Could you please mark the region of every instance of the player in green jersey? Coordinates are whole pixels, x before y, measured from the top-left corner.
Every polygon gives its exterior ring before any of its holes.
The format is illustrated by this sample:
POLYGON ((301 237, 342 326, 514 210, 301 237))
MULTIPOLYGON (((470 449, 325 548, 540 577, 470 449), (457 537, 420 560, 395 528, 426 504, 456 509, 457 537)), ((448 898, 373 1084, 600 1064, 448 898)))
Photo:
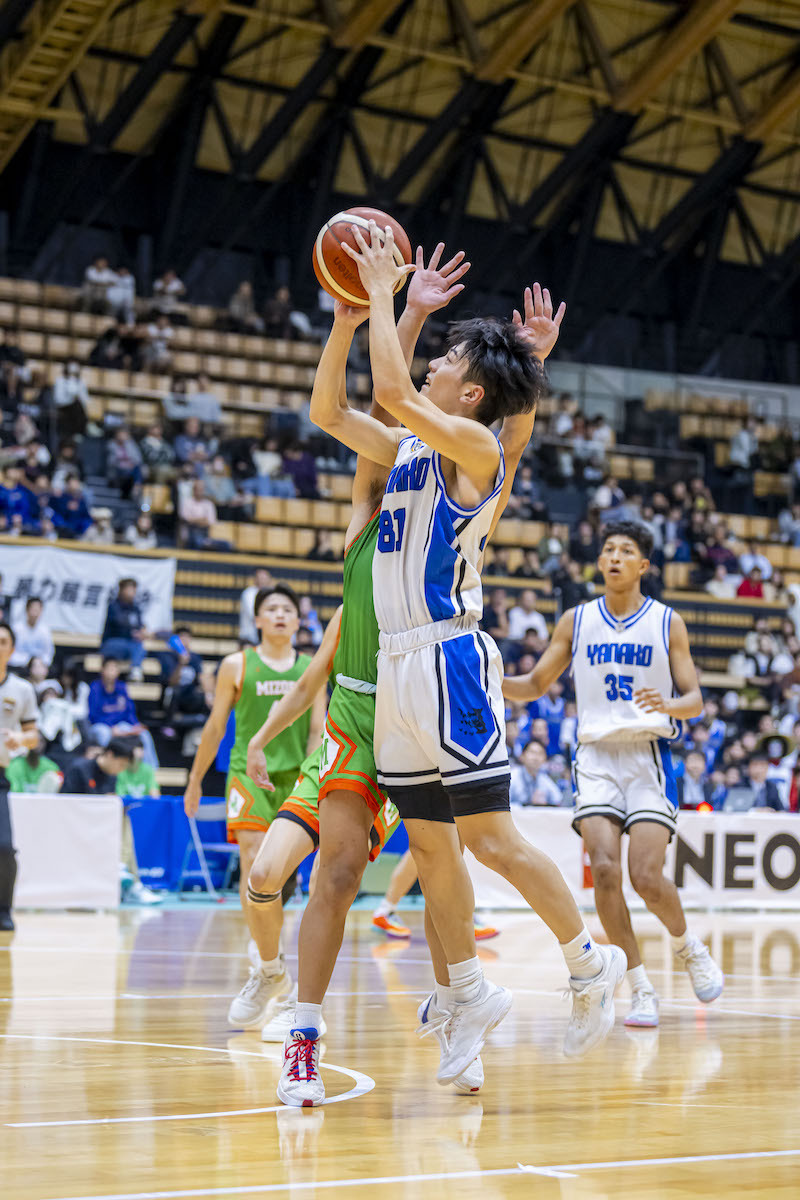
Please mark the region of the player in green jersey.
MULTIPOLYGON (((202 782, 222 739, 231 711, 235 713, 236 733, 226 786, 228 840, 238 842, 240 854, 240 897, 250 932, 257 945, 274 932, 279 936, 283 913, 280 906, 255 910, 247 906, 247 880, 260 845, 283 801, 290 795, 306 755, 319 745, 325 706, 325 693, 322 689, 310 709, 299 721, 279 735, 266 749, 275 790, 264 790, 246 775, 247 745, 252 735, 260 728, 271 707, 292 688, 312 659, 296 653, 292 643, 299 626, 299 603, 293 591, 282 584, 259 590, 254 603, 255 624, 260 636, 260 644, 225 657, 220 665, 212 710, 205 726, 189 777, 184 800, 186 815, 192 817, 198 812, 202 782)), ((289 980, 279 954, 267 961, 259 960, 239 995, 233 1001, 227 1018, 234 1027, 257 1027, 262 1023, 270 997, 289 987, 289 980)))

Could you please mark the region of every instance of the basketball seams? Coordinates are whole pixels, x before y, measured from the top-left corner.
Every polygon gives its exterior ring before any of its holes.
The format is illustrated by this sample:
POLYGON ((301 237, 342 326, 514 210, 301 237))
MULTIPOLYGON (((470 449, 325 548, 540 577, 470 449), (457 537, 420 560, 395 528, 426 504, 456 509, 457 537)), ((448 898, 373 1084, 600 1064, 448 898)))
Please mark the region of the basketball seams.
MULTIPOLYGON (((345 244, 336 231, 336 226, 343 224, 356 227, 365 232, 369 231, 370 218, 353 211, 342 210, 330 218, 321 228, 314 243, 313 264, 320 284, 332 295, 343 303, 357 307, 367 307, 370 301, 366 295, 359 295, 345 289, 357 282, 363 292, 356 265, 348 258, 347 269, 351 275, 351 281, 338 277, 343 273, 341 260, 330 265, 326 259, 326 245, 329 256, 335 252, 331 242, 335 243, 338 248, 345 244)), ((406 265, 407 260, 396 240, 393 249, 393 257, 398 266, 406 265)), ((394 287, 395 294, 401 290, 405 283, 405 276, 394 287)), ((395 232, 395 238, 401 233, 405 242, 409 240, 399 225, 395 232)), ((376 221, 382 242, 384 237, 382 224, 376 221)), ((388 217, 388 213, 379 215, 388 217)))

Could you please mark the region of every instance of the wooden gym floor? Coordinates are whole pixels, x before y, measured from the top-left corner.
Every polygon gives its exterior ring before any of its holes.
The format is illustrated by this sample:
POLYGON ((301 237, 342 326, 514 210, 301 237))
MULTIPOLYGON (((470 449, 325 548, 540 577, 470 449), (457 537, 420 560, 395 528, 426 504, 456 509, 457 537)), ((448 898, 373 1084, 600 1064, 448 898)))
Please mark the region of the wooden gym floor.
MULTIPOLYGON (((487 1080, 480 1095, 464 1098, 435 1084, 437 1048, 415 1038, 416 1008, 430 981, 418 911, 407 914, 414 929, 411 944, 387 943, 371 932, 369 912, 353 912, 327 1004, 326 1079, 330 1104, 312 1111, 276 1107, 279 1048, 226 1028, 227 1003, 246 976, 242 916, 235 908, 210 906, 101 915, 20 913, 16 935, 0 935, 0 1194, 7 1200, 43 1200, 261 1196, 413 1198, 586 1198, 797 1197, 800 1191, 800 924, 793 914, 694 914, 691 925, 710 942, 729 979, 723 997, 707 1009, 695 1001, 684 973, 674 971, 667 940, 649 917, 637 917, 647 965, 662 996, 661 1030, 625 1031, 626 994, 620 993, 616 1028, 607 1043, 583 1061, 567 1062, 559 1054, 569 1005, 557 995, 566 978, 549 933, 526 914, 494 914, 504 933, 481 949, 487 974, 515 990, 514 1008, 483 1053, 487 1080)), ((293 954, 300 913, 287 913, 288 944, 293 954)))

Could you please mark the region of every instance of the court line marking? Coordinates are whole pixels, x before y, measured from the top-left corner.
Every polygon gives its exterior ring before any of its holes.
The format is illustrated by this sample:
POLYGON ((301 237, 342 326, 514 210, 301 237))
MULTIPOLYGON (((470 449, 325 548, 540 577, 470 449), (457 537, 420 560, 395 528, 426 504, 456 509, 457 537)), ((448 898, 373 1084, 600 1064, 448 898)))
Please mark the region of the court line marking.
POLYGON ((204 1188, 50 1198, 53 1200, 179 1200, 190 1197, 223 1196, 305 1192, 331 1189, 445 1181, 485 1177, 496 1177, 535 1173, 562 1176, 569 1172, 591 1171, 672 1165, 688 1165, 727 1161, 758 1160, 794 1157, 800 1156, 800 1149, 773 1151, 760 1151, 719 1154, 547 1165, 519 1164, 511 1168, 350 1179, 238 1186, 221 1188, 204 1188))
MULTIPOLYGON (((121 1124, 204 1119, 242 1115, 259 1114, 282 1111, 287 1106, 278 1105, 262 1108, 183 1114, 163 1114, 128 1117, 5 1123, 5 1128, 30 1128, 121 1124)), ((229 1055, 234 1057, 238 1055, 252 1057, 268 1062, 280 1062, 279 1058, 254 1051, 238 1050, 232 1051, 227 1048, 113 1039, 103 1039, 71 1036, 0 1034, 0 1038, 7 1040, 71 1042, 115 1046, 120 1045, 159 1048, 169 1048, 229 1055)), ((325 1100, 324 1106, 357 1098, 372 1091, 376 1085, 371 1077, 355 1070, 321 1061, 320 1066, 352 1078, 356 1086, 349 1091, 325 1100)))

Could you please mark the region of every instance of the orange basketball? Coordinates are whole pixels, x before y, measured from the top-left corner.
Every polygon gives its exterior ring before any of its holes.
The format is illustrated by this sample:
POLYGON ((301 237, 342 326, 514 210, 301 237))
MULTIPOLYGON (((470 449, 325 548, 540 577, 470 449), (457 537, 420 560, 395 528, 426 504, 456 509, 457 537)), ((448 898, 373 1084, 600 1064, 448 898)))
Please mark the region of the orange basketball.
MULTIPOLYGON (((356 264, 341 248, 341 243, 347 243, 354 249, 358 249, 353 233, 354 226, 359 227, 365 239, 369 242, 369 220, 375 220, 381 232, 387 225, 392 228, 395 241, 394 255, 398 265, 412 263, 412 254, 409 239, 401 225, 387 213, 368 207, 356 207, 338 213, 325 223, 315 241, 313 252, 313 268, 321 287, 335 298, 349 305, 365 307, 369 304, 368 296, 361 282, 356 264)), ((405 276, 396 285, 395 292, 401 290, 405 282, 405 276)))

